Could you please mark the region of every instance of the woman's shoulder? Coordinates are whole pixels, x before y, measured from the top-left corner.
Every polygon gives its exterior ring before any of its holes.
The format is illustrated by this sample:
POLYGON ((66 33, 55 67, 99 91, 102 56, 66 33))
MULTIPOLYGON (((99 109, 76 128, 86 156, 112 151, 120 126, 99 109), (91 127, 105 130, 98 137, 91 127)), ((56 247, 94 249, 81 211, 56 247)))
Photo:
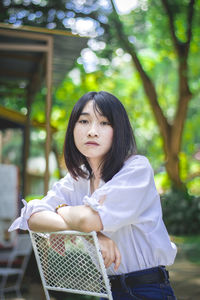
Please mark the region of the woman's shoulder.
POLYGON ((138 155, 133 155, 128 158, 125 162, 124 165, 124 167, 133 166, 142 166, 147 168, 151 168, 151 165, 147 157, 142 155, 136 154, 138 155))
POLYGON ((73 178, 71 174, 67 171, 65 175, 60 179, 53 184, 53 186, 73 186, 77 184, 79 184, 79 183, 81 180, 81 178, 76 178, 78 179, 73 178))
POLYGON ((69 182, 76 185, 77 184, 87 183, 88 182, 88 178, 83 178, 79 176, 76 178, 74 178, 68 171, 66 174, 60 181, 64 184, 68 182, 69 182))
POLYGON ((132 178, 137 178, 137 180, 145 182, 152 182, 154 177, 154 172, 149 160, 146 156, 140 155, 132 155, 132 156, 128 158, 121 170, 119 171, 119 175, 125 175, 132 180, 132 178))
POLYGON ((123 166, 122 167, 119 171, 119 172, 115 174, 114 178, 116 178, 119 176, 123 175, 127 175, 129 176, 134 173, 134 175, 137 171, 137 174, 143 174, 142 177, 144 174, 144 177, 148 177, 153 175, 153 170, 150 163, 149 162, 148 158, 142 155, 132 155, 125 161, 123 166))

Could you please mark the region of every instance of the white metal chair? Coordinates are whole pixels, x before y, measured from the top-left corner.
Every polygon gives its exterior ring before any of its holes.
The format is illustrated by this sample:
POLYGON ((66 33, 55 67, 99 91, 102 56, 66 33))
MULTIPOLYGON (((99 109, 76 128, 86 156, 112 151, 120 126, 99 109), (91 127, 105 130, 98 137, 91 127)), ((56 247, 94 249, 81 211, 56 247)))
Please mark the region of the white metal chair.
POLYGON ((32 248, 31 242, 29 234, 18 234, 16 243, 8 256, 8 260, 7 265, 6 267, 0 268, 0 279, 1 277, 0 286, 0 299, 3 300, 5 299, 4 295, 6 292, 15 291, 18 297, 22 297, 21 296, 20 288, 24 273, 26 269, 31 252, 32 248), (12 266, 14 263, 18 258, 20 262, 20 266, 16 268, 12 266), (15 278, 14 282, 10 283, 11 276, 16 276, 13 278, 15 278))
POLYGON ((65 231, 50 233, 38 233, 30 231, 31 238, 34 251, 40 274, 45 294, 47 300, 50 300, 49 291, 57 291, 102 297, 112 300, 112 296, 110 287, 110 283, 106 271, 101 253, 96 232, 86 233, 75 231, 65 231))

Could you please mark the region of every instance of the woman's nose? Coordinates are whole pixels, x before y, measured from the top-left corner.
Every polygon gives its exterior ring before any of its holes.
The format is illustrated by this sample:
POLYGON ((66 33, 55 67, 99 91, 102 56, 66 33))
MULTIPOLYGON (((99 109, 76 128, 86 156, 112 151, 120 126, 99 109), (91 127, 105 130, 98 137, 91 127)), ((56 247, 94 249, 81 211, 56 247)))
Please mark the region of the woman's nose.
POLYGON ((97 126, 94 124, 92 124, 89 129, 88 132, 88 136, 94 137, 92 136, 98 136, 99 135, 98 132, 97 126))

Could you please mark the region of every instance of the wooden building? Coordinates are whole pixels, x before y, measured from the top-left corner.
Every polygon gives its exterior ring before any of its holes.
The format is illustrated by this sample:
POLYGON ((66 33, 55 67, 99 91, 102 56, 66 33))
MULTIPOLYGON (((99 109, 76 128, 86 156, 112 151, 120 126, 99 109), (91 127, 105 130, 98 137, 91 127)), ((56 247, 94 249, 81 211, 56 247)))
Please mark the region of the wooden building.
POLYGON ((27 114, 23 115, 19 112, 12 111, 6 107, 0 107, 0 130, 7 128, 21 128, 24 134, 23 157, 23 169, 22 174, 23 188, 22 195, 26 197, 27 160, 29 155, 30 135, 30 126, 41 126, 46 128, 46 142, 45 147, 46 169, 44 179, 44 193, 48 191, 49 173, 49 155, 51 147, 51 135, 54 129, 51 126, 52 89, 60 84, 66 75, 68 71, 72 68, 74 63, 79 56, 82 49, 87 46, 87 38, 78 36, 66 31, 55 30, 51 30, 43 28, 24 26, 16 27, 6 24, 0 23, 0 105, 4 96, 11 95, 16 102, 14 95, 23 93, 26 100, 27 114), (44 100, 46 104, 45 109, 45 114, 46 118, 44 124, 40 124, 30 118, 32 104, 35 100, 35 95, 44 85, 46 88, 46 93, 44 100))

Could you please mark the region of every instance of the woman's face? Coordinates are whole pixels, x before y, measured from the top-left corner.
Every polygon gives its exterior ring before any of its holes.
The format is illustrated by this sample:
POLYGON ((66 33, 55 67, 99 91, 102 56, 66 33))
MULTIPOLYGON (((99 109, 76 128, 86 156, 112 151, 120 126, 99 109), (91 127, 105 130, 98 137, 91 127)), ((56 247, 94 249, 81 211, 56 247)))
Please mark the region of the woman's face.
POLYGON ((113 129, 107 118, 99 113, 98 111, 94 110, 94 106, 93 99, 86 104, 81 113, 79 118, 76 123, 74 130, 74 138, 75 144, 78 150, 87 158, 89 163, 95 162, 99 164, 101 163, 105 155, 110 149, 112 144, 113 138, 113 129))

